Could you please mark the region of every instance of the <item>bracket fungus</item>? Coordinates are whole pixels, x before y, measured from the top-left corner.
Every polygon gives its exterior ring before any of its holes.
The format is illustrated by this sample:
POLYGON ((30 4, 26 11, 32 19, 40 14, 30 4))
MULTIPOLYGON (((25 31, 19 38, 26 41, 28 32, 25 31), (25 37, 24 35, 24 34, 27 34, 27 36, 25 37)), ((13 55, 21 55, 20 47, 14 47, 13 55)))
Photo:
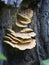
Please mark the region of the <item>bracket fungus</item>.
POLYGON ((16 26, 21 27, 27 27, 27 25, 22 24, 18 22, 16 22, 16 26))
POLYGON ((21 24, 26 25, 30 23, 32 21, 30 20, 26 21, 28 22, 24 21, 19 21, 21 24))
POLYGON ((15 48, 19 48, 17 49, 22 50, 30 49, 34 48, 36 44, 35 41, 36 40, 31 40, 30 44, 22 44, 24 45, 20 44, 14 44, 9 41, 4 41, 4 43, 6 43, 10 45, 15 48))
POLYGON ((20 13, 18 13, 17 17, 17 21, 18 22, 14 23, 16 29, 16 27, 22 28, 20 27, 24 28, 20 31, 19 32, 15 32, 15 30, 9 29, 6 30, 6 35, 4 37, 4 43, 8 44, 13 47, 16 48, 20 49, 18 50, 23 50, 30 49, 34 48, 36 44, 36 40, 35 39, 36 33, 30 28, 26 28, 23 27, 27 27, 28 24, 31 23, 31 19, 33 15, 33 11, 29 9, 27 9, 25 10, 20 13))
POLYGON ((27 33, 32 32, 34 31, 30 28, 25 28, 20 31, 22 33, 27 33))
MULTIPOLYGON (((7 32, 5 36, 4 37, 4 43, 8 44, 15 48, 18 48, 20 50, 33 49, 31 48, 35 47, 36 43, 36 40, 32 38, 29 34, 25 33, 20 33, 22 32, 15 33, 13 30, 7 29, 7 32)), ((33 35, 33 37, 34 37, 34 36, 33 35)))
POLYGON ((21 33, 17 32, 19 33, 16 33, 12 30, 11 29, 7 29, 7 33, 6 34, 8 33, 17 38, 26 39, 30 39, 31 37, 27 34, 21 33))
POLYGON ((32 37, 34 38, 36 35, 36 33, 30 28, 27 28, 23 29, 19 32, 27 34, 32 37))
POLYGON ((26 9, 20 13, 23 14, 24 17, 32 18, 33 14, 33 10, 29 9, 26 9))
POLYGON ((33 11, 31 9, 27 9, 23 11, 22 12, 17 14, 17 20, 16 24, 15 22, 16 26, 21 27, 27 27, 28 24, 31 23, 31 19, 33 15, 33 11))

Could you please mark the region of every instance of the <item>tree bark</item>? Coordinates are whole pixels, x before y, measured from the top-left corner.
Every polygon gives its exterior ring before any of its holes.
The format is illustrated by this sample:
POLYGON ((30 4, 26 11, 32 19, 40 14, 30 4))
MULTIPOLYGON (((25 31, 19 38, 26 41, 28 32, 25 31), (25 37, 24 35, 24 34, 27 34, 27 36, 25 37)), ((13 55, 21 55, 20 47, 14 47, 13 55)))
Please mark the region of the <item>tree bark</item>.
POLYGON ((40 38, 42 42, 41 43, 44 49, 45 53, 43 54, 46 54, 45 57, 42 55, 43 56, 42 60, 43 59, 49 58, 49 27, 48 29, 49 25, 49 8, 48 10, 49 6, 49 0, 44 0, 46 1, 42 1, 42 5, 40 11, 39 9, 39 14, 38 18, 40 25, 40 38))
POLYGON ((8 28, 11 28, 12 30, 12 22, 13 24, 15 20, 16 22, 16 18, 17 10, 16 8, 2 8, 1 11, 2 13, 0 17, 0 52, 5 54, 6 58, 7 56, 7 61, 3 62, 5 61, 0 61, 0 64, 3 65, 42 65, 42 60, 47 59, 45 58, 49 58, 49 0, 43 0, 45 1, 42 0, 42 4, 41 2, 42 6, 41 4, 39 9, 38 6, 35 10, 34 8, 34 15, 32 19, 32 23, 27 27, 29 27, 33 29, 35 30, 33 31, 35 31, 37 35, 36 36, 36 47, 30 50, 21 51, 17 49, 15 49, 8 45, 3 43, 3 38, 6 32, 5 30, 8 28))

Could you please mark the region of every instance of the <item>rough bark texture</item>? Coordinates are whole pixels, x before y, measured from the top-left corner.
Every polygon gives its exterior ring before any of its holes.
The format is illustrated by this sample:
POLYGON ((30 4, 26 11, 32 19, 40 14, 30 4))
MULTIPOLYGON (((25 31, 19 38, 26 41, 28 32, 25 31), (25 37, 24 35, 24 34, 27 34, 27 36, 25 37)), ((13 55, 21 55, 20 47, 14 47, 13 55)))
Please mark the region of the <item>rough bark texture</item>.
POLYGON ((49 58, 49 0, 45 0, 43 1, 42 2, 42 6, 41 4, 40 8, 36 8, 34 11, 34 15, 32 19, 32 23, 27 27, 29 27, 33 28, 37 35, 36 38, 36 43, 37 43, 35 48, 34 48, 30 50, 21 51, 17 49, 15 49, 8 45, 3 43, 3 36, 5 35, 5 31, 7 28, 11 28, 12 30, 12 22, 13 24, 15 20, 16 22, 16 18, 17 10, 13 8, 2 8, 1 11, 2 12, 0 18, 0 52, 5 54, 6 58, 7 56, 7 61, 3 62, 4 61, 0 61, 0 65, 42 65, 41 61, 42 63, 42 59, 43 60, 47 58, 49 58))

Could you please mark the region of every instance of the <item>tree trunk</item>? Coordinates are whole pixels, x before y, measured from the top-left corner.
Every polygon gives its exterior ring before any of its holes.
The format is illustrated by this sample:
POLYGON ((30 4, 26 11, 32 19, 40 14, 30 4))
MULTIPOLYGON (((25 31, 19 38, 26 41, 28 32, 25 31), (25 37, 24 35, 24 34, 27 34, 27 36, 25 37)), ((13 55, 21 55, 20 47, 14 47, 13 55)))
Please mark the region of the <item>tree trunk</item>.
POLYGON ((29 27, 33 29, 34 29, 34 30, 36 33, 37 34, 36 39, 36 47, 30 50, 21 51, 17 49, 15 49, 8 45, 3 43, 3 38, 6 32, 4 31, 8 28, 11 28, 12 30, 12 22, 13 24, 15 20, 16 22, 16 18, 17 10, 16 8, 9 8, 5 7, 1 8, 0 24, 0 52, 5 54, 6 58, 7 56, 7 61, 3 62, 5 61, 0 61, 0 65, 42 65, 42 60, 47 59, 45 58, 49 58, 49 0, 46 0, 42 1, 40 8, 36 7, 38 8, 34 9, 34 15, 32 19, 32 23, 27 27, 29 27))

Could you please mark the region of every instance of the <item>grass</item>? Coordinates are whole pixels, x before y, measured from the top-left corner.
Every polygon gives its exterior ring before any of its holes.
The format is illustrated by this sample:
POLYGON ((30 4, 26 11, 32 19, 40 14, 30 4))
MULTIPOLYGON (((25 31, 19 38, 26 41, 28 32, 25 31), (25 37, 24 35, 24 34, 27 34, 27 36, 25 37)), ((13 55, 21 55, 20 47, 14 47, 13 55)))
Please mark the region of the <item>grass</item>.
POLYGON ((0 60, 5 60, 6 62, 7 59, 4 55, 0 53, 0 60))
POLYGON ((44 65, 49 65, 49 59, 45 59, 47 60, 43 60, 42 63, 44 65))

